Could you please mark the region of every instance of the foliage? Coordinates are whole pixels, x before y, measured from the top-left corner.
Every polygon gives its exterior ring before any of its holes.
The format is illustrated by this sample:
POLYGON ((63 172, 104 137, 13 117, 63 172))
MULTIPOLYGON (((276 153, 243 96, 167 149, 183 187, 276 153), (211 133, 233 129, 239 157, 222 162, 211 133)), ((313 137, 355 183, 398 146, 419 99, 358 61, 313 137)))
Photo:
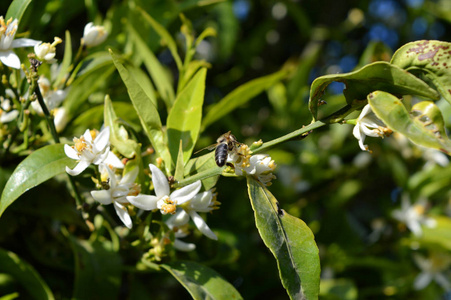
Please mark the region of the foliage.
POLYGON ((287 0, 277 2, 227 1, 39 1, 15 0, 1 5, 0 71, 0 137, 3 147, 0 151, 0 294, 3 298, 80 298, 169 299, 190 296, 194 299, 319 299, 381 299, 432 299, 449 296, 451 255, 449 231, 451 220, 449 181, 451 177, 449 127, 451 113, 450 76, 449 9, 439 1, 417 1, 367 0, 353 7, 327 0, 304 3, 287 0))

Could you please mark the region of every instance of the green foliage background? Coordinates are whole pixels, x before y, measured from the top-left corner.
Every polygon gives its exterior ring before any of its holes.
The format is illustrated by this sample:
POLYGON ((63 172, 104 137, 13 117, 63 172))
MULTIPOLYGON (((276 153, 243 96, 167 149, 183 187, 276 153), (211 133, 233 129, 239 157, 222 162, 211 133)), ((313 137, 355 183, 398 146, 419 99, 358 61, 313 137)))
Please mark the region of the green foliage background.
MULTIPOLYGON (((260 139, 268 141, 309 124, 311 120, 308 103, 311 82, 317 77, 336 72, 346 72, 377 60, 388 61, 395 50, 405 43, 420 39, 451 40, 451 7, 444 1, 418 1, 419 6, 412 6, 410 1, 199 1, 56 1, 31 1, 20 24, 19 32, 28 31, 30 37, 50 42, 54 36, 65 37, 65 31, 69 29, 74 53, 88 21, 104 23, 110 33, 107 41, 99 47, 123 53, 135 70, 134 76, 148 72, 149 55, 128 40, 138 35, 151 48, 170 76, 176 78, 176 64, 169 51, 135 8, 140 6, 171 33, 180 49, 182 44, 180 12, 190 21, 197 35, 209 26, 216 29, 217 37, 207 37, 205 57, 210 64, 206 77, 204 121, 195 151, 213 143, 220 134, 231 130, 241 142, 249 144, 260 139), (262 76, 274 76, 274 81, 260 88, 265 92, 252 94, 253 90, 242 92, 252 95, 251 99, 227 111, 227 106, 211 113, 208 108, 239 86, 262 76), (377 2, 395 6, 400 14, 384 19, 377 13, 377 2), (388 29, 385 43, 374 40, 376 34, 371 35, 381 24, 388 29), (249 5, 246 17, 241 19, 235 10, 242 3, 249 5), (412 25, 420 20, 427 29, 419 33, 412 25), (283 3, 287 14, 280 20, 275 16, 283 3), (208 117, 219 118, 209 123, 208 117)), ((434 282, 422 291, 413 291, 413 282, 420 270, 413 260, 412 253, 428 254, 433 248, 450 255, 450 202, 451 165, 426 167, 423 150, 394 136, 384 139, 367 138, 372 154, 361 151, 349 125, 334 124, 314 131, 305 139, 291 141, 267 151, 278 164, 276 179, 269 189, 288 213, 303 220, 313 232, 320 251, 322 275, 321 293, 325 299, 438 299, 446 293, 434 282), (391 212, 399 207, 402 193, 408 194, 413 202, 425 196, 432 205, 431 216, 441 216, 438 228, 416 238, 391 217, 391 212)), ((110 241, 109 234, 117 224, 113 219, 110 226, 99 226, 99 236, 89 238, 92 244, 83 244, 73 237, 86 239, 91 235, 61 177, 56 177, 22 195, 0 218, 0 255, 9 259, 14 253, 38 272, 56 298, 85 298, 96 296, 95 289, 87 291, 82 288, 108 279, 114 287, 109 296, 130 299, 174 299, 189 295, 170 273, 131 268, 140 257, 124 245, 128 240, 110 241), (93 278, 83 263, 97 259, 107 265, 124 264, 119 275, 104 269, 93 278), (93 244, 96 250, 94 256, 90 248, 93 244)), ((221 209, 208 217, 208 224, 220 237, 216 242, 194 234, 197 251, 177 254, 177 258, 199 262, 215 270, 231 283, 245 299, 287 299, 275 260, 262 241, 257 231, 245 179, 221 177, 216 187, 221 209)), ((109 94, 119 116, 128 122, 133 129, 140 129, 138 117, 128 104, 130 100, 122 80, 111 63, 96 66, 105 77, 101 80, 86 79, 71 97, 69 105, 76 112, 62 135, 68 139, 81 135, 86 128, 99 128, 103 122, 103 103, 105 94, 109 94)), ((22 296, 35 294, 12 275, 0 274, 0 296, 18 291, 22 296)), ((319 109, 322 116, 337 110, 345 101, 341 91, 337 93, 334 86, 327 89, 322 99, 328 103, 319 109)), ((4 185, 17 164, 29 153, 1 160, 0 187, 4 185)), ((438 102, 446 124, 450 124, 451 110, 443 99, 438 102)), ((1 2, 0 14, 5 15, 9 3, 1 2)), ((160 115, 166 118, 161 97, 158 104, 160 115)), ((62 47, 56 58, 62 59, 62 47)), ((32 142, 38 147, 40 138, 32 142)))

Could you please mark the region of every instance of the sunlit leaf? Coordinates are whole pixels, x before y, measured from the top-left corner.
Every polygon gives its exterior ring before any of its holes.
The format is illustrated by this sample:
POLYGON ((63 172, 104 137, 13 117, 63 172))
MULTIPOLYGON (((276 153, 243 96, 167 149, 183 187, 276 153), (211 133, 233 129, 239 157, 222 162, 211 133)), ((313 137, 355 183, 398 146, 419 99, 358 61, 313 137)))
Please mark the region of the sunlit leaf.
POLYGON ((211 106, 203 120, 202 125, 202 131, 206 129, 210 125, 223 117, 235 109, 244 104, 267 89, 287 76, 289 72, 286 68, 272 74, 252 80, 238 87, 228 94, 221 100, 217 103, 211 106))
POLYGON ((406 44, 396 51, 392 58, 391 63, 415 74, 419 73, 425 75, 435 86, 443 97, 451 104, 451 43, 447 42, 430 40, 422 40, 409 43, 406 44))
POLYGON ((313 116, 313 119, 316 120, 319 103, 328 85, 333 82, 340 82, 344 83, 346 87, 343 93, 349 105, 355 100, 362 100, 366 99, 367 95, 373 91, 380 90, 395 94, 406 95, 416 95, 431 99, 439 100, 440 96, 437 92, 426 84, 426 83, 410 73, 396 66, 386 62, 375 62, 353 72, 341 74, 333 74, 322 76, 313 81, 310 92, 309 108, 313 116))
MULTIPOLYGON (((192 176, 199 173, 214 169, 220 169, 216 164, 214 156, 214 151, 207 154, 189 160, 185 167, 185 177, 192 176)), ((215 186, 222 171, 218 170, 218 175, 213 176, 202 180, 203 190, 209 190, 215 186)))
POLYGON ((368 101, 375 114, 391 129, 404 135, 414 143, 425 147, 437 149, 447 153, 451 153, 451 142, 445 134, 443 118, 439 110, 434 103, 428 101, 420 102, 421 106, 413 107, 411 115, 400 100, 391 94, 381 91, 377 91, 368 95, 368 101))
POLYGON ((206 68, 199 70, 199 71, 182 91, 178 93, 178 95, 173 107, 169 114, 167 122, 167 129, 169 149, 173 158, 177 158, 177 156, 180 140, 182 140, 183 148, 183 157, 184 161, 188 161, 191 155, 199 134, 202 116, 202 108, 204 99, 206 72, 206 68))
POLYGON ((196 300, 211 299, 242 299, 241 295, 238 292, 231 284, 224 279, 214 270, 195 262, 185 261, 178 261, 173 263, 163 264, 161 266, 177 279, 180 283, 190 294, 192 298, 196 300))
POLYGON ((28 190, 59 174, 65 173, 65 167, 68 166, 71 168, 77 163, 72 159, 68 158, 65 153, 63 144, 55 144, 42 147, 31 154, 18 165, 6 184, 1 197, 0 204, 0 216, 2 215, 6 208, 10 205, 28 190))
POLYGON ((11 18, 16 19, 18 19, 19 24, 24 13, 28 6, 31 2, 31 0, 16 0, 12 1, 9 7, 5 17, 5 21, 11 18))
POLYGON ((279 270, 282 283, 291 299, 300 299, 304 297, 307 299, 318 299, 320 279, 320 265, 318 248, 314 240, 313 234, 308 226, 301 220, 290 215, 281 209, 278 202, 265 186, 252 177, 248 177, 248 192, 255 215, 256 225, 261 237, 265 244, 275 256, 279 270))
POLYGON ((68 74, 72 61, 72 48, 71 37, 70 33, 67 29, 65 33, 65 38, 64 42, 65 46, 64 52, 64 56, 59 69, 58 74, 55 80, 56 85, 62 87, 60 88, 65 88, 62 84, 67 76, 70 74, 68 74))
MULTIPOLYGON (((23 288, 27 290, 29 294, 26 296, 36 299, 54 299, 52 292, 46 283, 31 265, 26 262, 19 257, 15 254, 9 251, 4 250, 0 248, 0 273, 5 273, 10 275, 21 284, 23 288)), ((21 298, 25 298, 23 294, 21 298)))
POLYGON ((113 61, 123 81, 127 88, 128 93, 138 115, 142 125, 155 150, 160 157, 162 157, 165 163, 165 167, 168 174, 170 174, 173 166, 170 153, 164 140, 164 136, 162 130, 162 126, 159 114, 153 102, 143 90, 141 86, 136 81, 133 76, 120 61, 120 57, 115 54, 110 50, 113 61))

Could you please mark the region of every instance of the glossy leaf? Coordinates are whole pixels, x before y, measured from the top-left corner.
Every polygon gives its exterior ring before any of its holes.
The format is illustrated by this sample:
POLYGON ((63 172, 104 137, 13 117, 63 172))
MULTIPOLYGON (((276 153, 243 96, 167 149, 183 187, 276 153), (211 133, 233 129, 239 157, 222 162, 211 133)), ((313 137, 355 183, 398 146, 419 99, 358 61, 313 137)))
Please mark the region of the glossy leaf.
POLYGON ((437 149, 447 153, 451 153, 451 142, 446 135, 444 128, 444 122, 439 109, 431 102, 420 102, 420 106, 413 107, 413 114, 409 114, 402 102, 396 97, 388 93, 380 91, 376 91, 368 96, 368 101, 375 114, 391 129, 404 135, 414 143, 425 147, 437 149))
POLYGON ((320 265, 318 248, 314 240, 313 234, 308 226, 301 220, 290 215, 281 209, 278 202, 265 186, 252 177, 247 177, 248 191, 255 217, 256 225, 261 237, 265 244, 270 250, 276 258, 282 283, 291 299, 301 299, 303 296, 306 299, 318 299, 320 280, 320 265))
POLYGON ((9 7, 5 17, 5 21, 11 18, 16 19, 18 19, 19 24, 24 13, 28 6, 31 2, 31 0, 16 0, 12 1, 9 7))
POLYGON ((3 191, 0 202, 0 216, 2 215, 6 208, 10 205, 28 190, 59 174, 65 173, 65 167, 68 166, 71 168, 77 163, 72 159, 68 158, 65 153, 63 144, 56 144, 43 147, 31 154, 20 163, 16 168, 6 184, 3 191))
POLYGON ((211 106, 203 120, 202 125, 202 131, 206 129, 210 125, 223 117, 235 109, 244 104, 267 89, 287 76, 289 72, 286 68, 272 74, 252 80, 238 87, 228 94, 221 100, 217 103, 211 106))
POLYGON ((343 93, 348 104, 352 104, 353 100, 362 100, 366 99, 367 95, 373 91, 380 90, 395 94, 406 95, 416 95, 437 100, 441 97, 436 91, 428 86, 425 82, 408 72, 396 66, 386 62, 375 62, 353 72, 341 74, 334 74, 318 77, 312 84, 310 92, 309 108, 315 121, 317 118, 318 104, 325 92, 328 85, 333 82, 340 82, 344 83, 346 87, 343 93))
POLYGON ((97 240, 93 242, 78 239, 69 235, 66 231, 65 235, 70 239, 72 248, 74 253, 75 263, 75 281, 73 299, 117 299, 121 282, 121 269, 122 265, 120 256, 116 249, 114 249, 114 245, 111 241, 105 240, 101 241, 97 240))
POLYGON ((451 43, 447 42, 430 40, 422 40, 409 43, 406 44, 397 50, 391 59, 391 63, 416 74, 417 72, 424 74, 435 86, 443 97, 451 104, 451 43))
POLYGON ((191 156, 193 149, 199 135, 202 116, 202 109, 204 98, 206 74, 206 69, 204 68, 197 73, 187 85, 178 95, 173 107, 170 112, 167 121, 167 129, 169 149, 173 158, 176 159, 177 157, 180 140, 182 141, 183 149, 183 160, 188 161, 191 156))
MULTIPOLYGON (((26 296, 36 299, 54 299, 52 292, 46 283, 31 265, 26 262, 19 257, 15 254, 9 251, 4 250, 0 248, 0 273, 5 273, 10 275, 22 285, 22 287, 28 291, 28 295, 26 296)), ((21 298, 26 298, 24 294, 21 298)))
POLYGON ((447 217, 439 216, 434 219, 436 223, 435 226, 430 227, 426 226, 422 226, 422 235, 418 237, 413 237, 414 240, 421 242, 421 245, 428 246, 432 249, 436 249, 438 246, 451 251, 451 219, 447 217))
POLYGON ((137 54, 141 56, 146 67, 161 97, 169 110, 171 108, 175 97, 173 87, 167 72, 159 61, 155 55, 145 43, 132 26, 133 25, 128 25, 127 29, 136 46, 137 50, 137 54))
POLYGON ((170 174, 173 166, 170 153, 165 142, 162 130, 162 126, 159 114, 152 100, 148 96, 134 78, 132 73, 120 63, 120 58, 110 50, 113 61, 126 87, 132 103, 138 115, 142 125, 155 150, 160 157, 162 157, 165 163, 165 167, 168 174, 170 174))
POLYGON ((177 279, 181 284, 190 294, 192 298, 196 300, 211 299, 242 299, 242 298, 238 291, 228 282, 219 275, 216 271, 198 263, 189 261, 178 261, 173 263, 163 264, 161 266, 177 279))

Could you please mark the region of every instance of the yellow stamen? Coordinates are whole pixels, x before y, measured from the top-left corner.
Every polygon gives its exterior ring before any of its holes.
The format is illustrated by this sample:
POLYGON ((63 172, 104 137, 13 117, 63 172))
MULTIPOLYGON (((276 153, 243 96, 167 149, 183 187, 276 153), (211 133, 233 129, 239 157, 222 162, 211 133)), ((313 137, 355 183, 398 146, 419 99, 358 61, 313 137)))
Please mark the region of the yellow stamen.
POLYGON ((75 138, 73 139, 74 143, 75 143, 74 148, 77 152, 81 152, 85 150, 87 147, 86 141, 85 140, 83 136, 81 136, 80 139, 75 138))

